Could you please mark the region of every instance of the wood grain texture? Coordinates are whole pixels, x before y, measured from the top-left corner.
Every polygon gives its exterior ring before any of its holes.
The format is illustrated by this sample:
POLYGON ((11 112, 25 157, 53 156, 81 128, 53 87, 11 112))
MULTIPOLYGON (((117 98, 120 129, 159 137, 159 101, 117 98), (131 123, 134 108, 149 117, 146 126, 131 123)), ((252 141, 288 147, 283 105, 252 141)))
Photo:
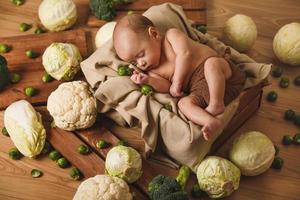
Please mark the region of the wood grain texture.
MULTIPOLYGON (((49 33, 38 35, 15 36, 15 37, 0 38, 0 43, 3 43, 13 47, 10 52, 3 54, 8 63, 9 72, 21 74, 21 81, 15 84, 11 84, 5 88, 0 93, 0 110, 4 109, 9 105, 14 102, 21 99, 25 99, 34 105, 39 104, 45 104, 51 92, 55 90, 61 82, 55 80, 49 83, 42 82, 42 78, 45 72, 45 70, 42 64, 42 56, 46 48, 53 42, 64 42, 71 43, 77 46, 83 58, 87 57, 88 53, 85 31, 79 29, 77 30, 67 31, 60 33, 49 33), (29 97, 25 95, 24 89, 30 86, 39 90, 39 94, 33 97, 29 97), (33 50, 39 53, 41 55, 34 59, 28 58, 24 53, 29 50, 33 50)), ((77 77, 78 79, 80 76, 80 72, 77 77)))

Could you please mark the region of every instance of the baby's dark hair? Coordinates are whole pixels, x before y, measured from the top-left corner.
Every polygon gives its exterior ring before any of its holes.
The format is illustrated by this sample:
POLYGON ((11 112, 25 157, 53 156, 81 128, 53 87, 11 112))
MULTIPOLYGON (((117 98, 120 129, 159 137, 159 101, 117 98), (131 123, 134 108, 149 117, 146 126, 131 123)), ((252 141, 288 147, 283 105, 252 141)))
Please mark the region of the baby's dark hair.
POLYGON ((119 20, 116 25, 114 31, 114 35, 118 32, 120 28, 128 28, 137 33, 145 33, 148 29, 149 27, 154 26, 154 25, 151 20, 144 16, 139 14, 130 14, 132 15, 128 15, 119 20))

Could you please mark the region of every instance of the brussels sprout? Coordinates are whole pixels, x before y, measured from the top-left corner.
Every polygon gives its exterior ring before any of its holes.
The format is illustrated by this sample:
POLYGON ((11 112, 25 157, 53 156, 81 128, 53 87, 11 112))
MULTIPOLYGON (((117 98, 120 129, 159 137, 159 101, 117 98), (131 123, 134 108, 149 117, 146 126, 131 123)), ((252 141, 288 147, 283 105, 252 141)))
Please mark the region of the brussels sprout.
POLYGON ((284 137, 283 135, 282 142, 284 145, 288 145, 292 144, 293 140, 293 137, 289 135, 285 135, 284 137))
POLYGON ((53 77, 52 77, 46 72, 45 72, 42 78, 42 80, 45 84, 46 83, 50 82, 54 80, 53 77))
POLYGON ((204 34, 207 32, 207 28, 206 25, 200 24, 198 24, 198 26, 197 24, 195 28, 199 31, 204 34))
POLYGON ((287 88, 289 85, 289 79, 285 77, 284 77, 282 78, 281 79, 279 85, 279 86, 283 88, 287 88))
POLYGON ((74 167, 70 170, 69 175, 75 180, 80 180, 82 178, 82 174, 78 168, 74 167))
POLYGON ((273 161, 272 166, 272 168, 277 169, 281 169, 284 163, 284 160, 280 157, 276 156, 273 161))
POLYGON ((39 55, 39 53, 35 51, 31 50, 29 50, 25 52, 26 56, 29 58, 34 59, 32 58, 37 58, 39 55))
POLYGON ((199 184, 194 184, 196 185, 193 185, 191 192, 192 197, 198 198, 204 196, 205 192, 200 189, 199 184))
POLYGON ((131 183, 135 182, 142 174, 142 162, 140 154, 134 149, 133 148, 120 145, 121 146, 116 146, 114 147, 108 152, 105 163, 105 168, 108 174, 112 176, 115 176, 121 178, 126 181, 126 182, 131 183))
POLYGON ((37 178, 42 176, 43 174, 43 172, 37 169, 32 169, 31 171, 31 175, 33 178, 37 178))
POLYGON ((60 157, 57 161, 58 166, 62 168, 67 168, 70 164, 68 160, 63 157, 61 159, 60 157))
POLYGON ((297 76, 294 80, 294 84, 297 86, 300 86, 300 76, 297 76))
POLYGON ((41 152, 43 154, 48 154, 52 149, 52 147, 50 143, 46 141, 44 146, 41 152))
POLYGON ((127 15, 131 15, 134 14, 134 11, 131 10, 127 12, 127 15))
POLYGON ((121 146, 119 145, 124 146, 129 146, 128 142, 123 140, 119 140, 121 141, 118 141, 117 146, 121 146))
POLYGON ((78 147, 78 152, 81 154, 86 154, 90 153, 90 151, 88 147, 86 145, 82 144, 78 147))
POLYGON ((299 146, 300 142, 300 133, 298 133, 293 136, 293 140, 294 144, 298 144, 299 146))
POLYGON ((132 71, 132 69, 127 66, 129 65, 119 65, 118 68, 118 75, 123 76, 131 76, 132 74, 133 69, 132 71))
POLYGON ((164 107, 165 109, 171 112, 172 112, 172 108, 171 104, 165 104, 164 107))
POLYGON ((17 83, 21 80, 21 76, 19 74, 15 73, 11 73, 10 76, 11 83, 17 83))
POLYGON ((300 126, 300 115, 295 115, 294 120, 294 124, 300 126))
POLYGON ((283 71, 281 67, 277 66, 273 68, 271 72, 272 76, 275 77, 280 77, 282 75, 283 71))
POLYGON ((275 151, 275 156, 277 156, 279 152, 279 147, 276 145, 274 145, 275 151))
POLYGON ((284 116, 285 119, 288 120, 293 120, 295 116, 295 112, 293 110, 289 109, 290 110, 286 110, 284 116))
POLYGON ((106 140, 101 140, 101 139, 96 142, 96 147, 100 149, 106 148, 110 146, 110 143, 105 141, 106 140))
POLYGON ((2 133, 4 136, 8 136, 9 138, 9 134, 6 128, 4 126, 2 129, 2 133))
POLYGON ((11 148, 9 151, 9 153, 8 153, 10 158, 14 160, 19 160, 22 156, 22 155, 18 149, 14 147, 15 148, 11 148))
POLYGON ((37 93, 38 95, 38 90, 36 88, 30 87, 26 87, 24 91, 26 96, 30 96, 31 97, 36 95, 37 93))
POLYGON ((267 95, 267 100, 270 102, 275 102, 277 100, 278 96, 276 92, 274 91, 270 91, 267 95))
POLYGON ((0 43, 0 53, 6 53, 10 51, 11 49, 8 45, 0 43))
POLYGON ((25 32, 31 28, 31 25, 26 23, 21 23, 19 27, 20 31, 25 32))
POLYGON ((24 4, 24 0, 12 0, 12 3, 17 6, 21 6, 20 5, 24 4))
POLYGON ((57 151, 55 150, 51 151, 49 154, 49 158, 54 161, 56 161, 63 156, 57 151))
POLYGON ((148 96, 152 95, 153 94, 153 90, 151 86, 144 84, 142 85, 140 90, 143 95, 148 96))
POLYGON ((39 27, 37 27, 34 32, 36 34, 41 34, 47 32, 45 30, 39 27))

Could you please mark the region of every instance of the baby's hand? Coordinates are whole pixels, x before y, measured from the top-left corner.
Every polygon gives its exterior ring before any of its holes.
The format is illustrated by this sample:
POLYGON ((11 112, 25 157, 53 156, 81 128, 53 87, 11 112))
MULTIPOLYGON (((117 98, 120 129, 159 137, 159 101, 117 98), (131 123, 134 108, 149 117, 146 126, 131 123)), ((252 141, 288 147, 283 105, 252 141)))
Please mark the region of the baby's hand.
POLYGON ((148 75, 141 72, 139 72, 135 70, 133 73, 133 74, 130 78, 134 83, 139 84, 144 84, 148 82, 148 75))
POLYGON ((181 85, 179 84, 175 84, 174 81, 171 85, 169 90, 171 95, 174 97, 179 97, 183 96, 183 92, 181 90, 181 85))

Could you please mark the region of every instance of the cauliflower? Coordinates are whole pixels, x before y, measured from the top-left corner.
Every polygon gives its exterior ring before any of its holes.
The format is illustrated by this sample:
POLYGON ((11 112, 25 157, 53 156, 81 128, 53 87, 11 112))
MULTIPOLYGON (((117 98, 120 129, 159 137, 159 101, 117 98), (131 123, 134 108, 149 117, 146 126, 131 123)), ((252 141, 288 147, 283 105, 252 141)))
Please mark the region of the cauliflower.
POLYGON ((78 129, 82 129, 90 127, 94 124, 97 114, 96 100, 91 90, 86 82, 82 81, 74 81, 61 84, 55 91, 51 93, 48 99, 47 104, 47 108, 49 112, 54 119, 55 125, 62 129, 71 131, 78 129))
POLYGON ((133 197, 126 182, 121 179, 117 177, 113 177, 106 175, 96 175, 96 176, 88 179, 81 183, 77 190, 76 194, 73 198, 73 200, 131 200, 134 198, 133 197))

